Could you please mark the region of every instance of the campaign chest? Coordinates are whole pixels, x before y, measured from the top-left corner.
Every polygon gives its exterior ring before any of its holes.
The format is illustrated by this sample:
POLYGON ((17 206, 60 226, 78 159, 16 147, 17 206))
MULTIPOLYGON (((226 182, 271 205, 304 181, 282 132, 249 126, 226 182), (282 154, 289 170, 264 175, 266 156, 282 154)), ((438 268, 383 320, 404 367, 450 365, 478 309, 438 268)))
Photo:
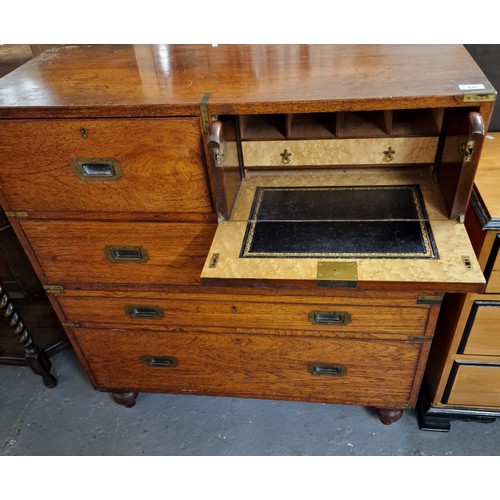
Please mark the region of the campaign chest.
POLYGON ((95 389, 112 392, 116 401, 131 407, 140 391, 282 399, 372 406, 384 423, 391 423, 415 405, 443 295, 482 292, 486 282, 463 224, 483 141, 496 92, 462 46, 120 46, 69 46, 52 49, 0 81, 0 201, 37 272, 95 389), (388 60, 395 70, 389 75, 385 69, 388 60))

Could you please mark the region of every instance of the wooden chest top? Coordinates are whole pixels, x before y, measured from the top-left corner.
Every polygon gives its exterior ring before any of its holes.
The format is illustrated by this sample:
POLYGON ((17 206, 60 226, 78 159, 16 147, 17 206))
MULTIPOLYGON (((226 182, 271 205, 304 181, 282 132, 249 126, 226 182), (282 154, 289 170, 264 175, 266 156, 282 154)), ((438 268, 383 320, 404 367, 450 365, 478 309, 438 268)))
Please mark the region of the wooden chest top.
POLYGON ((384 109, 462 105, 464 93, 473 92, 495 94, 494 89, 463 46, 456 45, 195 45, 99 45, 95 46, 66 46, 50 49, 2 79, 0 83, 0 116, 13 117, 118 116, 138 116, 147 112, 149 116, 165 114, 177 115, 197 113, 202 98, 208 99, 210 113, 243 113, 272 112, 297 112, 333 110, 384 109))

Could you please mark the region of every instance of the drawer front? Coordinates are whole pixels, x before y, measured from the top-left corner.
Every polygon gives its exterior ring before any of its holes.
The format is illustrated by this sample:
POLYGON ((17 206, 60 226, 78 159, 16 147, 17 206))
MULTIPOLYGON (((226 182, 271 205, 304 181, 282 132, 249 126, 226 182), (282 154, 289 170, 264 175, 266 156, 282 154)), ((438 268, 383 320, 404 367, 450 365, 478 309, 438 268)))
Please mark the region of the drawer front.
POLYGON ((411 164, 434 163, 438 141, 438 137, 416 137, 414 138, 399 138, 375 139, 359 138, 353 139, 274 141, 247 141, 242 143, 244 163, 245 167, 280 167, 342 165, 378 165, 385 166, 393 164, 411 164))
POLYGON ((487 279, 486 293, 500 293, 500 233, 496 235, 486 267, 485 272, 487 279))
POLYGON ((425 308, 395 307, 377 307, 343 304, 333 305, 326 303, 263 303, 246 301, 239 296, 230 301, 220 297, 201 296, 191 300, 170 300, 90 297, 74 297, 61 295, 59 299, 68 320, 84 324, 90 323, 109 324, 126 324, 145 327, 168 326, 197 327, 221 327, 229 329, 280 330, 287 335, 294 331, 324 334, 349 334, 356 333, 367 334, 399 334, 405 337, 423 335, 429 310, 425 308))
POLYGON ((477 300, 473 302, 470 314, 466 325, 462 342, 459 348, 459 353, 463 354, 478 355, 500 356, 500 301, 481 300, 477 300))
POLYGON ((2 122, 2 151, 0 155, 0 183, 8 202, 8 210, 27 211, 31 214, 38 211, 55 211, 67 214, 74 211, 139 212, 210 212, 212 208, 201 152, 198 118, 177 119, 54 120, 2 122))
POLYGON ((490 275, 488 279, 488 282, 486 288, 486 293, 500 293, 500 270, 493 270, 490 275))
POLYGON ((453 405, 481 407, 500 407, 500 364, 489 364, 469 363, 465 364, 455 363, 450 377, 450 381, 442 403, 453 405))
POLYGON ((131 331, 76 329, 77 340, 101 389, 115 389, 290 399, 388 407, 407 407, 421 345, 399 342, 377 341, 363 341, 261 336, 147 332, 131 331))
POLYGON ((215 224, 183 223, 155 223, 91 222, 25 220, 21 225, 39 261, 49 283, 64 285, 68 283, 121 284, 142 284, 153 285, 176 284, 199 284, 199 277, 215 231, 215 224))

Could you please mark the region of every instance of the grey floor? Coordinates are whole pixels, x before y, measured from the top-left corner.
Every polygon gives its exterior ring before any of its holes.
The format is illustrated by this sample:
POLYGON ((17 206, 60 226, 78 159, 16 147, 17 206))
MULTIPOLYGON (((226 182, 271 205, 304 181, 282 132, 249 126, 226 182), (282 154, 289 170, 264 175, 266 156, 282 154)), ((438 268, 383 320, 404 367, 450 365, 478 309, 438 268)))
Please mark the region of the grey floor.
POLYGON ((28 367, 0 365, 0 455, 9 456, 311 456, 500 456, 500 419, 490 424, 453 421, 449 433, 419 431, 416 413, 408 410, 399 421, 389 426, 383 426, 370 410, 365 408, 337 405, 177 395, 140 394, 135 407, 128 409, 114 403, 108 394, 94 391, 71 350, 67 349, 52 358, 53 370, 59 385, 49 390, 28 367))

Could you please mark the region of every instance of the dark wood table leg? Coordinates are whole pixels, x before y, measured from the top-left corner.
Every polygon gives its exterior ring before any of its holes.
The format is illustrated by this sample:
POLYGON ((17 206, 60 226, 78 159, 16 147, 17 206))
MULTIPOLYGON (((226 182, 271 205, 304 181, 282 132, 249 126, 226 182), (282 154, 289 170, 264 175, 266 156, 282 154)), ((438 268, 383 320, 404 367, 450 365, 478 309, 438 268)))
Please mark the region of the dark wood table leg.
POLYGON ((48 357, 45 352, 36 345, 15 308, 12 303, 8 294, 4 289, 2 283, 0 283, 0 309, 4 311, 4 317, 9 321, 9 325, 13 328, 15 335, 19 336, 19 340, 24 346, 26 355, 26 359, 29 365, 35 373, 41 376, 44 384, 47 388, 54 388, 57 384, 57 380, 50 372, 52 366, 48 357))

